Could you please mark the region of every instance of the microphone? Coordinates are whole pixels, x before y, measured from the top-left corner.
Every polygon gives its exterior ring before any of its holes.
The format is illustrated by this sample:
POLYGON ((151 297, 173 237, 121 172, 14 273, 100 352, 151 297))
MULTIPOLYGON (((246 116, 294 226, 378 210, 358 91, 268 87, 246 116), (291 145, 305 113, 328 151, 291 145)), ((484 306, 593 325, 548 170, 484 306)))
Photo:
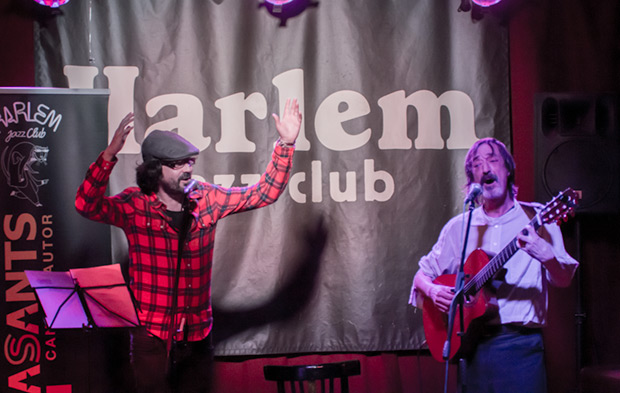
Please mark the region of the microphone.
POLYGON ((187 195, 195 189, 198 185, 198 181, 195 179, 191 179, 188 183, 184 188, 184 194, 187 195))
POLYGON ((464 204, 467 204, 475 200, 482 192, 482 188, 480 184, 476 183, 472 183, 470 186, 468 195, 465 199, 464 204))

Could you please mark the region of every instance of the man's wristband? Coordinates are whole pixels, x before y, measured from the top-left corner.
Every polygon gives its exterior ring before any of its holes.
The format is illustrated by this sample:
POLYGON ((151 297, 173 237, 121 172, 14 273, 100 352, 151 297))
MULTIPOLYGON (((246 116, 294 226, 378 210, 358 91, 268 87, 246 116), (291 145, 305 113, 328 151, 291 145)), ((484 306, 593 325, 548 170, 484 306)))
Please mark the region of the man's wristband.
POLYGON ((277 141, 277 144, 282 147, 286 148, 290 148, 295 147, 295 143, 294 142, 290 144, 283 141, 279 138, 277 141))

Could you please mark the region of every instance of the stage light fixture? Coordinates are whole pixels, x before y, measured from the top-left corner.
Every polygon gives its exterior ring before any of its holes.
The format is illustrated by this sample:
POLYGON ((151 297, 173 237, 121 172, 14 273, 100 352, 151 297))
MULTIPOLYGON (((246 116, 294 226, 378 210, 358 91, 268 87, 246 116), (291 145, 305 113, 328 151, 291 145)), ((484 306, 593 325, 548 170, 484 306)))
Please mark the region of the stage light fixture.
POLYGON ((478 5, 482 7, 489 7, 494 5, 500 2, 502 0, 472 0, 474 4, 478 5))
POLYGON ((69 2, 69 0, 33 0, 36 2, 44 6, 47 6, 53 8, 57 8, 69 2))
POLYGON ((471 11, 471 17, 473 21, 481 20, 485 13, 489 12, 495 8, 491 7, 501 2, 501 0, 460 0, 460 4, 457 10, 459 12, 467 12, 471 11))
POLYGON ((288 19, 299 15, 309 7, 318 7, 319 3, 317 0, 259 0, 259 8, 263 7, 272 15, 280 20, 280 26, 282 27, 286 26, 286 22, 288 19))
POLYGON ((272 8, 272 12, 277 13, 283 12, 282 11, 283 7, 290 3, 291 3, 295 0, 265 0, 265 3, 269 3, 270 4, 272 8))

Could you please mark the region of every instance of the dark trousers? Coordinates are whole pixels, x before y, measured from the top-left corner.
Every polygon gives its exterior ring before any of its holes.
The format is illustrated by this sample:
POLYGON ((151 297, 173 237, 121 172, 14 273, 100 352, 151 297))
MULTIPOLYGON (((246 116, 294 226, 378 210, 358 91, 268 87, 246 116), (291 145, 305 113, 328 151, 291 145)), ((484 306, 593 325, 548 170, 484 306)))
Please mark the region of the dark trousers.
POLYGON ((504 328, 482 339, 478 345, 473 356, 467 360, 463 392, 470 393, 547 393, 546 373, 542 335, 539 329, 534 330, 504 328))
POLYGON ((184 341, 174 341, 169 356, 166 351, 166 343, 162 340, 149 334, 143 329, 138 329, 130 333, 130 357, 134 376, 136 393, 209 393, 213 377, 213 351, 210 336, 201 341, 190 342, 184 341))

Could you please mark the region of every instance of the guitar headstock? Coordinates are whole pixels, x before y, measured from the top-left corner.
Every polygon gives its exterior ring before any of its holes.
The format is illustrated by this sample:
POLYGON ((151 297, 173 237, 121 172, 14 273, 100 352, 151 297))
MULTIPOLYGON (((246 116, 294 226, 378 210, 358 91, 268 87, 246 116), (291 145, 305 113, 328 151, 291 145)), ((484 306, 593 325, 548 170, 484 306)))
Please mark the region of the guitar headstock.
POLYGON ((579 194, 571 188, 567 188, 547 203, 541 211, 540 216, 543 222, 546 223, 556 222, 558 225, 564 222, 568 221, 569 217, 574 216, 575 210, 579 200, 579 194))

